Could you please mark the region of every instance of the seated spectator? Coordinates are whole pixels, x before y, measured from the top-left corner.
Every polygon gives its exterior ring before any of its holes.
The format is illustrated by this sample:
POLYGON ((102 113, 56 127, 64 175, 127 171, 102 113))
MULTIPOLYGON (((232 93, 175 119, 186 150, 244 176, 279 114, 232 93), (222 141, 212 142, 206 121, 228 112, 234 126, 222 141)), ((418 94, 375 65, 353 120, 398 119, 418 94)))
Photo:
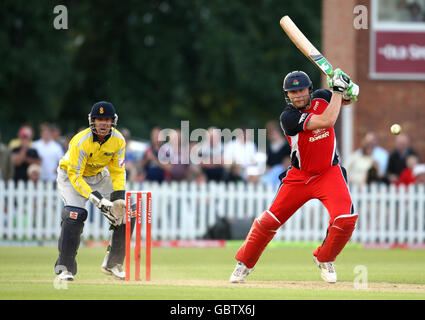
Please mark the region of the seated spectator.
POLYGON ((413 174, 415 178, 415 183, 418 184, 425 184, 425 164, 416 164, 413 170, 413 174))
POLYGON ((50 126, 53 138, 54 142, 55 141, 61 146, 63 153, 66 153, 68 147, 67 145, 66 136, 61 136, 62 132, 60 128, 57 124, 51 124, 50 126))
POLYGON ((5 144, 1 143, 1 133, 0 136, 0 180, 4 180, 7 181, 13 178, 14 174, 14 167, 12 158, 12 154, 10 150, 5 144))
POLYGON ((35 163, 33 163, 28 167, 27 172, 28 180, 34 182, 32 183, 36 183, 40 180, 41 174, 41 166, 35 163))
POLYGON ((41 175, 40 179, 43 181, 48 181, 52 182, 56 181, 57 175, 57 169, 59 162, 62 158, 64 154, 62 146, 54 140, 52 126, 48 123, 44 123, 40 125, 40 139, 33 143, 33 147, 37 152, 41 160, 41 175))
POLYGON ((169 181, 178 181, 187 180, 189 177, 189 172, 190 164, 189 155, 184 152, 187 149, 183 146, 182 141, 181 130, 174 130, 170 136, 169 147, 169 158, 171 161, 171 166, 169 172, 169 181))
POLYGON ((240 172, 239 173, 244 180, 246 177, 246 170, 248 166, 257 164, 256 154, 257 156, 257 148, 252 138, 248 132, 248 130, 244 129, 232 141, 227 142, 224 146, 224 153, 223 158, 225 167, 230 168, 233 164, 237 164, 240 168, 240 172))
POLYGON ((417 155, 416 151, 411 148, 409 138, 406 134, 401 134, 395 137, 395 148, 391 153, 389 158, 387 170, 387 177, 390 183, 397 183, 398 180, 401 173, 406 167, 406 160, 408 156, 412 154, 417 155))
POLYGON ((261 180, 264 184, 274 186, 272 187, 277 187, 280 185, 281 181, 279 178, 280 174, 287 170, 291 163, 290 157, 285 157, 280 164, 275 165, 265 172, 261 178, 261 180))
POLYGON ((164 141, 160 135, 161 131, 160 127, 156 127, 151 130, 150 143, 144 154, 143 158, 139 165, 142 169, 145 175, 144 179, 148 181, 155 181, 160 182, 164 181, 166 177, 165 174, 169 172, 171 168, 171 164, 163 162, 159 160, 167 156, 164 154, 160 154, 160 152, 164 153, 165 151, 161 148, 164 141))
POLYGON ((194 182, 198 185, 208 182, 208 180, 206 174, 204 174, 202 170, 199 166, 195 165, 190 165, 189 171, 188 174, 188 181, 190 182, 194 182))
POLYGON ((418 163, 419 160, 417 156, 412 154, 407 157, 406 164, 406 168, 401 172, 398 182, 397 180, 397 185, 403 184, 407 186, 407 185, 412 184, 416 182, 416 179, 413 173, 414 168, 418 163))
POLYGON ((276 165, 281 165, 285 157, 290 157, 291 150, 290 146, 288 142, 284 136, 281 127, 277 121, 269 121, 266 125, 267 136, 266 149, 266 154, 267 158, 266 163, 266 170, 268 170, 272 167, 276 165))
POLYGON ((221 138, 220 130, 214 127, 210 127, 207 132, 207 137, 205 137, 204 141, 200 147, 199 153, 201 158, 200 166, 203 172, 206 176, 208 181, 222 181, 224 178, 224 173, 225 171, 223 162, 223 158, 224 148, 222 143, 221 138))
POLYGON ((388 151, 378 145, 378 139, 375 133, 373 132, 368 132, 365 136, 365 138, 373 147, 372 155, 373 159, 377 162, 379 166, 379 170, 377 173, 380 179, 384 178, 387 168, 388 163, 389 155, 388 151))
POLYGON ((243 176, 243 169, 241 165, 234 163, 232 165, 231 163, 229 170, 226 171, 224 180, 226 183, 233 182, 244 182, 245 180, 243 176))
POLYGON ((33 132, 31 127, 27 126, 22 126, 18 132, 19 146, 12 149, 12 157, 14 165, 14 181, 16 182, 20 180, 27 181, 28 179, 27 170, 30 165, 34 163, 41 165, 41 160, 36 150, 31 147, 33 136, 33 132))
POLYGON ((362 142, 361 148, 355 151, 348 159, 345 165, 346 171, 347 169, 348 181, 350 183, 357 184, 361 185, 377 181, 377 173, 379 170, 378 165, 372 156, 373 146, 369 137, 366 136, 362 142))

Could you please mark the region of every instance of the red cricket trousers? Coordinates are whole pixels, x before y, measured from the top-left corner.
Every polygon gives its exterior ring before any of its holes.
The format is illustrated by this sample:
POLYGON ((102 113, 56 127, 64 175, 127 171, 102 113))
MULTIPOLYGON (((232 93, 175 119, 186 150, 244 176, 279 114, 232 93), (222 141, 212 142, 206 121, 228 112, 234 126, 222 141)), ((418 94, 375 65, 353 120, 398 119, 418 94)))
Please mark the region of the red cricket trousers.
POLYGON ((243 262, 248 268, 252 268, 258 260, 261 254, 278 229, 304 204, 311 199, 319 199, 329 212, 330 218, 325 241, 313 253, 320 262, 326 262, 333 261, 349 240, 354 229, 358 214, 354 214, 353 206, 346 179, 345 168, 335 165, 318 174, 310 174, 294 168, 289 169, 286 174, 271 206, 258 218, 254 222, 244 243, 236 254, 236 260, 243 262))
POLYGON ((332 224, 335 218, 341 215, 346 215, 353 214, 353 206, 345 176, 345 169, 338 165, 334 165, 322 173, 318 174, 309 174, 295 168, 288 170, 286 177, 282 179, 282 183, 272 204, 268 210, 283 224, 304 204, 311 199, 317 199, 321 201, 328 211, 330 215, 330 219, 329 224, 332 224))

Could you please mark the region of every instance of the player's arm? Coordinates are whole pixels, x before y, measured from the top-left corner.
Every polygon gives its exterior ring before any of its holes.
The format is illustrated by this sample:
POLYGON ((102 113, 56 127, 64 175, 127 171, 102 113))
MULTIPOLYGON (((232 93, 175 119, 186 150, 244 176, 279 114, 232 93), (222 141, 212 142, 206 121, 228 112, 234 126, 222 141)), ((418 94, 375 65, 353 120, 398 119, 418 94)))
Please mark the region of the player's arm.
POLYGON ((93 191, 83 178, 83 175, 88 158, 86 151, 81 147, 76 144, 73 145, 71 145, 67 153, 66 157, 68 157, 68 171, 67 169, 69 179, 75 190, 81 195, 87 199, 93 191))
POLYGON ((109 170, 114 190, 125 190, 126 177, 125 164, 125 144, 123 144, 117 153, 115 153, 108 165, 108 170, 109 170))
POLYGON ((341 107, 342 103, 342 93, 334 91, 329 104, 322 114, 318 115, 315 114, 311 116, 306 125, 306 130, 325 129, 330 128, 334 126, 340 112, 341 107))
POLYGON ((108 165, 108 170, 110 174, 113 186, 113 191, 110 196, 110 200, 112 203, 112 207, 110 211, 118 218, 118 224, 125 223, 125 186, 126 182, 125 159, 125 143, 124 141, 117 153, 113 157, 108 165))
POLYGON ((354 85, 348 75, 347 75, 339 69, 336 69, 332 78, 328 77, 328 83, 329 87, 333 90, 332 96, 328 105, 324 112, 319 115, 313 115, 308 121, 306 128, 308 130, 322 129, 326 129, 334 126, 339 115, 341 107, 343 104, 343 94, 353 99, 357 99, 358 89, 357 84, 355 89, 354 85))

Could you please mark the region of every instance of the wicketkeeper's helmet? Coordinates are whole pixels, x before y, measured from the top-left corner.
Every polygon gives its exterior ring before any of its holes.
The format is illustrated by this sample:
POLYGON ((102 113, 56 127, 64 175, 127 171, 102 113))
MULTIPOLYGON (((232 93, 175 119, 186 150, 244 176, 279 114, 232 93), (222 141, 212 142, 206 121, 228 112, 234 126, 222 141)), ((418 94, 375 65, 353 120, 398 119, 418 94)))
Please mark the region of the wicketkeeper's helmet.
POLYGON ((116 127, 118 119, 118 115, 116 114, 114 106, 110 103, 105 101, 102 101, 95 103, 92 108, 90 113, 88 114, 88 118, 89 124, 92 129, 94 129, 94 124, 93 119, 102 117, 107 118, 111 118, 113 119, 112 124, 113 127, 116 127))
POLYGON ((287 104, 291 104, 291 102, 287 94, 288 91, 298 90, 300 89, 309 88, 310 98, 311 100, 311 95, 313 91, 313 84, 309 77, 305 72, 301 71, 294 71, 289 73, 285 76, 285 77, 283 81, 283 89, 285 97, 285 100, 287 104))

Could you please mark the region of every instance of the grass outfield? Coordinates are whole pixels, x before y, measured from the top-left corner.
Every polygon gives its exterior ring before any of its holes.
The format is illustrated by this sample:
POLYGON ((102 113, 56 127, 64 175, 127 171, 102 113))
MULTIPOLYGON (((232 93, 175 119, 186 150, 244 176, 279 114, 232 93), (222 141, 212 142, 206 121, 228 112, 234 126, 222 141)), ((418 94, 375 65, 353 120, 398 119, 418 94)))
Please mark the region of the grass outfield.
MULTIPOLYGON (((78 272, 74 282, 67 283, 67 288, 57 289, 58 284, 53 273, 53 265, 57 257, 57 249, 53 247, 0 247, 0 300, 43 299, 115 299, 188 300, 220 300, 343 299, 425 299, 425 250, 404 250, 400 249, 388 250, 361 249, 357 246, 347 246, 336 262, 338 284, 327 284, 321 280, 319 268, 313 263, 311 253, 315 247, 268 247, 245 284, 231 284, 227 281, 235 265, 234 254, 238 247, 231 246, 224 248, 152 248, 152 281, 128 282, 115 280, 99 271, 106 248, 81 247, 77 256, 78 272), (358 264, 363 266, 367 269, 368 288, 358 289, 354 288, 354 279, 361 274, 353 272, 358 264)), ((144 279, 144 269, 142 260, 142 279, 144 279)))

